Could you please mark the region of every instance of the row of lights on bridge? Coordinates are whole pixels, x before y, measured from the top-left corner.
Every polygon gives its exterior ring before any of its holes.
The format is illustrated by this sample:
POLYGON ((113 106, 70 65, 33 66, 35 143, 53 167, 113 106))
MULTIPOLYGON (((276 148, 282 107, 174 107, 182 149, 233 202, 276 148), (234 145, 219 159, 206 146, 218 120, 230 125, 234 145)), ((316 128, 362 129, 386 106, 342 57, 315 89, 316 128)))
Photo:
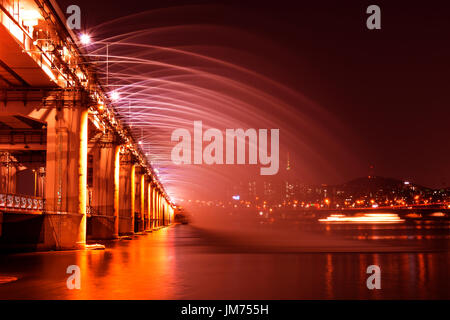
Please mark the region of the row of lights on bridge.
MULTIPOLYGON (((86 46, 92 43, 92 39, 90 35, 84 33, 80 35, 79 36, 80 43, 86 46)), ((120 95, 118 91, 114 90, 109 95, 109 96, 112 102, 117 101, 120 99, 120 95)), ((171 205, 174 205, 173 201, 171 201, 169 197, 165 193, 159 182, 157 182, 158 186, 163 190, 163 192, 171 205)), ((154 169, 154 172, 158 179, 160 178, 158 169, 154 169)), ((101 112, 104 108, 104 104, 99 104, 99 108, 101 112)), ((141 145, 143 144, 142 141, 139 141, 138 144, 141 145)), ((146 153, 146 156, 148 156, 148 153, 146 153)))

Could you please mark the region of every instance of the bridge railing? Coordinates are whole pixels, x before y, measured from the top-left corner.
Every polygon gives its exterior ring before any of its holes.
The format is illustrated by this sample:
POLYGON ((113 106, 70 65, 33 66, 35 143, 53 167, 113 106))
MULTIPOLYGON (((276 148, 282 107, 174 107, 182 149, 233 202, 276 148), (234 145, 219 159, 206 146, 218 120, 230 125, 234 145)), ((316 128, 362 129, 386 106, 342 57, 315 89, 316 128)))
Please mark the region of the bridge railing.
POLYGON ((0 210, 15 212, 22 213, 41 213, 44 209, 44 201, 42 198, 25 195, 12 194, 6 193, 0 193, 0 210))

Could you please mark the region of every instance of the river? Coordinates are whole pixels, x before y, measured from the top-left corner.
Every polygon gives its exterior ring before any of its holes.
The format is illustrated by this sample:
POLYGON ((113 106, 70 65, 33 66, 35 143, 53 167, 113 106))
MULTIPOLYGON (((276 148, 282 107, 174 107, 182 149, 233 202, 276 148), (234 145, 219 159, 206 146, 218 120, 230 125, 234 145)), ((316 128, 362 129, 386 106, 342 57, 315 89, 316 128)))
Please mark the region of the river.
MULTIPOLYGON (((105 250, 95 250, 10 254, 0 255, 0 299, 7 299, 450 299, 449 272, 450 253, 448 249, 448 237, 442 235, 442 228, 421 228, 406 232, 404 224, 392 226, 341 226, 293 227, 281 232, 273 227, 262 227, 248 233, 233 233, 188 225, 177 224, 145 235, 134 236, 132 240, 107 241, 105 250), (366 285, 367 274, 366 270, 369 265, 378 265, 381 269, 381 289, 369 290, 366 285), (66 283, 69 276, 66 272, 69 265, 79 266, 81 273, 81 288, 69 290, 66 283)), ((448 231, 448 224, 444 224, 444 233, 448 231)))

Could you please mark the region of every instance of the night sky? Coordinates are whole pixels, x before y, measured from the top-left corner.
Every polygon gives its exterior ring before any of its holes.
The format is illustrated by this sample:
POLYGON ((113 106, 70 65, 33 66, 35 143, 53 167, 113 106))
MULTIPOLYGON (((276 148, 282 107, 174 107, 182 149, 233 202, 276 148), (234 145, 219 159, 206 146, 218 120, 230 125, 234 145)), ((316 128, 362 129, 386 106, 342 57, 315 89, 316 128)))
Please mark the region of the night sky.
MULTIPOLYGON (((233 29, 232 46, 256 56, 261 56, 265 62, 253 61, 242 61, 246 66, 283 84, 302 94, 325 110, 338 125, 325 122, 321 125, 329 130, 344 153, 351 153, 353 163, 336 155, 335 150, 324 145, 320 147, 323 158, 331 160, 333 170, 340 174, 334 176, 324 175, 318 167, 308 183, 338 183, 369 174, 369 165, 374 165, 376 175, 410 180, 431 187, 448 186, 450 181, 450 137, 449 122, 450 88, 449 84, 450 66, 450 45, 448 39, 450 28, 450 11, 445 1, 418 2, 412 1, 370 1, 182 1, 154 0, 140 1, 85 1, 59 0, 62 10, 71 4, 80 5, 83 14, 82 23, 86 30, 113 19, 149 10, 175 8, 158 21, 148 20, 148 26, 191 24, 218 25, 233 29), (366 7, 371 4, 380 5, 382 15, 382 29, 371 31, 366 28, 366 7), (239 32, 253 35, 264 42, 254 44, 239 36, 239 32), (261 45, 270 42, 271 46, 261 45)), ((208 45, 208 37, 201 36, 190 41, 208 45)), ((120 26, 110 30, 103 30, 103 36, 120 32, 120 26)), ((170 39, 173 45, 186 39, 170 39)))

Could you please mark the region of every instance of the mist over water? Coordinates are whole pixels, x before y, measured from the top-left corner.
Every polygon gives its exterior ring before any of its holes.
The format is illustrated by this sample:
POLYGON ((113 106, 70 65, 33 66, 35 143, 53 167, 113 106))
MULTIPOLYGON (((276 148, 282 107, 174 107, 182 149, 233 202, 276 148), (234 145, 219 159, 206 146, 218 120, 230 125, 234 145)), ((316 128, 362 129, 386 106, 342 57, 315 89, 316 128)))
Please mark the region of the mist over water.
MULTIPOLYGON (((34 253, 4 256, 0 255, 0 278, 11 282, 0 285, 0 298, 15 299, 449 299, 449 293, 443 284, 448 282, 450 276, 447 266, 450 257, 448 251, 436 250, 416 252, 412 250, 390 250, 373 252, 367 247, 345 247, 341 241, 337 250, 335 245, 328 246, 330 251, 321 252, 322 239, 307 238, 307 245, 302 241, 303 248, 289 239, 290 247, 280 243, 283 239, 269 245, 263 241, 263 233, 250 237, 243 233, 230 237, 217 229, 203 228, 187 225, 176 225, 147 235, 137 236, 131 241, 107 241, 105 251, 81 251, 34 253), (366 286, 366 267, 374 264, 382 267, 382 290, 368 290, 366 286), (81 290, 68 290, 66 286, 67 275, 65 271, 68 265, 78 265, 81 269, 81 290)), ((277 231, 276 236, 281 237, 282 233, 277 231)), ((284 238, 292 238, 291 233, 284 238)), ((299 240, 304 240, 303 236, 299 236, 299 240)), ((271 240, 274 233, 269 233, 271 240)))
POLYGON ((216 208, 210 209, 197 207, 191 217, 191 224, 212 238, 216 240, 216 244, 232 251, 259 252, 300 253, 304 252, 329 253, 333 252, 350 253, 386 253, 447 251, 450 237, 448 222, 439 222, 427 220, 418 225, 409 220, 397 224, 393 223, 343 224, 323 224, 318 222, 318 218, 308 219, 268 219, 258 216, 255 212, 247 210, 216 208))

